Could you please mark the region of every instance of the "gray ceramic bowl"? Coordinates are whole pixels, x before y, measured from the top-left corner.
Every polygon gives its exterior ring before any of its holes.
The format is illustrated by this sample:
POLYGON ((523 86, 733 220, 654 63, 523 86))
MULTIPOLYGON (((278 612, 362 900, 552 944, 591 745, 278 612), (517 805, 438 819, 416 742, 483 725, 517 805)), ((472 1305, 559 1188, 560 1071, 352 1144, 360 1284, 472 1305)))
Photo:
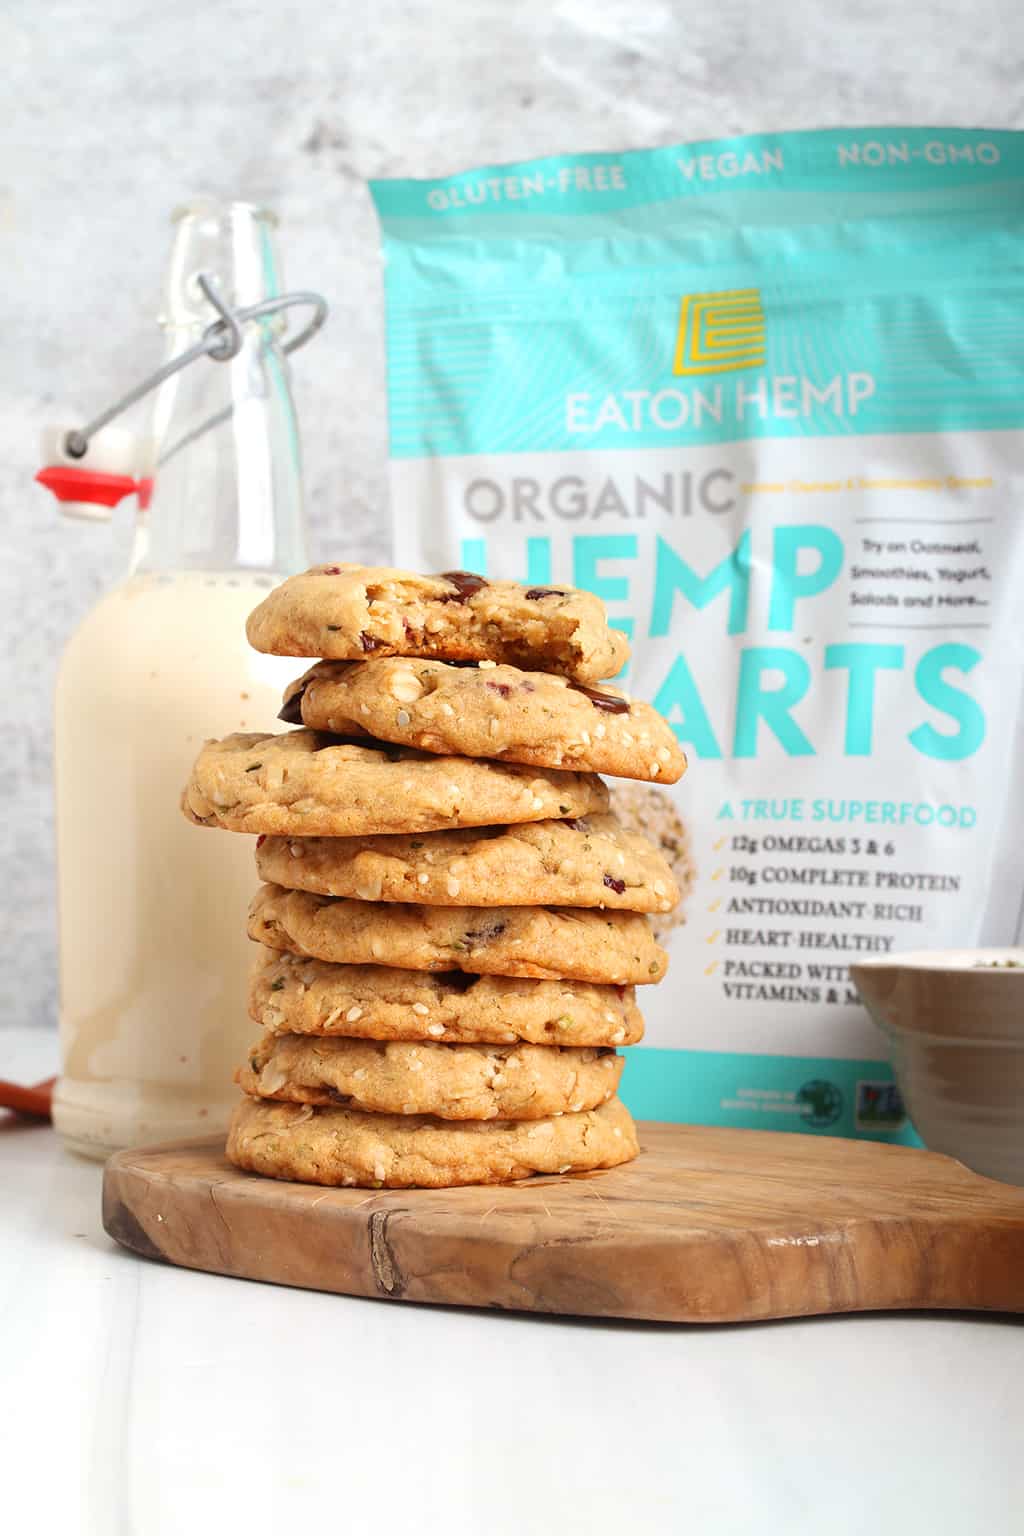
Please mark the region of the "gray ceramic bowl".
POLYGON ((928 1148, 952 1155, 981 1174, 1024 1185, 1024 948, 908 952, 853 964, 849 972, 874 1019, 889 1038, 896 1078, 916 1128, 928 1148))

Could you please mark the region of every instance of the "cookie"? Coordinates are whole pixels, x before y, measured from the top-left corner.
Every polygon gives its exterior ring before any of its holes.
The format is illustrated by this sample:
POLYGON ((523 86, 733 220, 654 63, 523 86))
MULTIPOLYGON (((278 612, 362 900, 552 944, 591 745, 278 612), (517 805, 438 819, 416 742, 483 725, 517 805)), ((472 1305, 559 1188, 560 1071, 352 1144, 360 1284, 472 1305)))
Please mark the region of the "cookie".
POLYGON ((671 727, 653 707, 609 687, 593 689, 559 676, 486 662, 473 665, 384 657, 361 662, 320 661, 286 690, 281 720, 348 736, 366 735, 431 752, 604 773, 637 780, 675 783, 686 769, 686 759, 671 727))
POLYGON ((522 1042, 559 1046, 631 1045, 643 1038, 643 1022, 632 987, 466 974, 456 970, 437 974, 379 966, 335 964, 261 946, 249 987, 248 1007, 251 1017, 270 1031, 368 1039, 492 1044, 522 1042))
POLYGON ((482 825, 579 816, 607 809, 607 789, 597 776, 429 755, 405 748, 340 744, 308 729, 276 735, 237 734, 206 743, 198 756, 182 801, 185 814, 196 823, 243 832, 336 836, 429 830, 455 825, 482 825))
POLYGON ((582 980, 605 984, 638 984, 659 982, 667 967, 667 955, 655 944, 646 918, 640 914, 540 907, 433 907, 328 898, 264 884, 250 906, 248 935, 266 945, 342 964, 388 966, 419 971, 463 970, 476 974, 582 980))
POLYGON ((248 618, 247 637, 256 650, 287 656, 359 660, 369 655, 478 660, 485 659, 560 673, 585 684, 614 676, 629 658, 629 646, 624 634, 609 627, 602 602, 592 594, 568 588, 531 587, 508 581, 492 581, 461 571, 430 575, 348 564, 329 564, 292 577, 273 590, 248 618))
POLYGON ((441 1187, 508 1182, 535 1174, 552 1174, 611 1167, 632 1160, 639 1151, 633 1119, 617 1097, 595 1109, 532 1121, 501 1120, 452 1122, 424 1115, 402 1116, 367 1113, 348 1108, 287 1104, 244 1096, 233 1115, 227 1142, 227 1158, 238 1167, 275 1178, 319 1184, 378 1188, 441 1187))
POLYGON ((582 819, 545 821, 510 827, 468 828, 427 834, 354 838, 260 838, 255 859, 261 879, 287 888, 370 901, 441 905, 558 905, 667 913, 678 899, 678 888, 665 860, 644 838, 625 831, 613 816, 599 814, 582 819))
POLYGON ((652 929, 659 942, 674 928, 686 921, 685 904, 696 880, 696 869, 688 830, 674 803, 672 796, 660 788, 632 783, 611 786, 611 802, 615 818, 629 831, 648 840, 661 851, 671 870, 679 892, 677 900, 671 909, 653 917, 652 929))
POLYGON ((532 1120, 591 1109, 611 1098, 619 1085, 624 1059, 608 1048, 565 1048, 525 1044, 492 1046, 368 1041, 353 1039, 269 1034, 252 1049, 246 1063, 236 1074, 236 1081, 249 1095, 315 1105, 341 1104, 361 1111, 404 1115, 429 1114, 445 1120, 532 1120))

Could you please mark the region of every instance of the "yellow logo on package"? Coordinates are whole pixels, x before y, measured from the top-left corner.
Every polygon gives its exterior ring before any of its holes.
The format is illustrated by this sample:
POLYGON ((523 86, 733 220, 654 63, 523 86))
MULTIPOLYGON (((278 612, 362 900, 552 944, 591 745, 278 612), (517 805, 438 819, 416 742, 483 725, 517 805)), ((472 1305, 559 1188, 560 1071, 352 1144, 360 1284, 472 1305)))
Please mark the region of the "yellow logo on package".
POLYGON ((699 375, 762 366, 765 361, 765 321, 759 290, 752 288, 686 295, 682 298, 673 364, 674 375, 699 375))

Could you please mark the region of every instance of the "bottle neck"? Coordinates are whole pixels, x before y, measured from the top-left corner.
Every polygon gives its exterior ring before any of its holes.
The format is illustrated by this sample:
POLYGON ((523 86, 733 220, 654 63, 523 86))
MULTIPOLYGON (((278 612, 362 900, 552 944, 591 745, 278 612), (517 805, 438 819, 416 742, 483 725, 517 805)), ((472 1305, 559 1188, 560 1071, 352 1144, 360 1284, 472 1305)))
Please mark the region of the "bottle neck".
MULTIPOLYGON (((154 399, 152 434, 156 456, 150 505, 139 511, 132 571, 264 572, 278 576, 306 566, 299 437, 285 359, 280 346, 280 321, 275 318, 244 323, 239 354, 225 362, 202 356, 164 382, 154 399)), ((169 356, 178 355, 200 338, 218 314, 195 286, 200 270, 213 277, 219 292, 236 308, 278 293, 276 262, 265 217, 247 206, 202 203, 186 211, 180 221, 172 255, 165 324, 169 356)))

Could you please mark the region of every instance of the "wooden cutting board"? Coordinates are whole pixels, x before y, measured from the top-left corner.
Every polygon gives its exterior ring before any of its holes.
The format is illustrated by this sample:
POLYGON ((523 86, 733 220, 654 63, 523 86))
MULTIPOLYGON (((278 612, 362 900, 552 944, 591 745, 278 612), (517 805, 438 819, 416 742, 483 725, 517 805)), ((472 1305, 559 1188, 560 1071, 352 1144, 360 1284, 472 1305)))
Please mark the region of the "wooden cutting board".
POLYGON ((216 1273, 365 1297, 676 1322, 719 1322, 896 1308, 1024 1310, 1024 1190, 981 1178, 950 1158, 925 1151, 803 1135, 647 1123, 640 1125, 642 1156, 629 1166, 599 1173, 536 1178, 514 1185, 443 1190, 334 1190, 274 1181, 238 1171, 225 1160, 221 1145, 207 1142, 116 1153, 104 1172, 104 1226, 119 1243, 145 1256, 216 1273))

